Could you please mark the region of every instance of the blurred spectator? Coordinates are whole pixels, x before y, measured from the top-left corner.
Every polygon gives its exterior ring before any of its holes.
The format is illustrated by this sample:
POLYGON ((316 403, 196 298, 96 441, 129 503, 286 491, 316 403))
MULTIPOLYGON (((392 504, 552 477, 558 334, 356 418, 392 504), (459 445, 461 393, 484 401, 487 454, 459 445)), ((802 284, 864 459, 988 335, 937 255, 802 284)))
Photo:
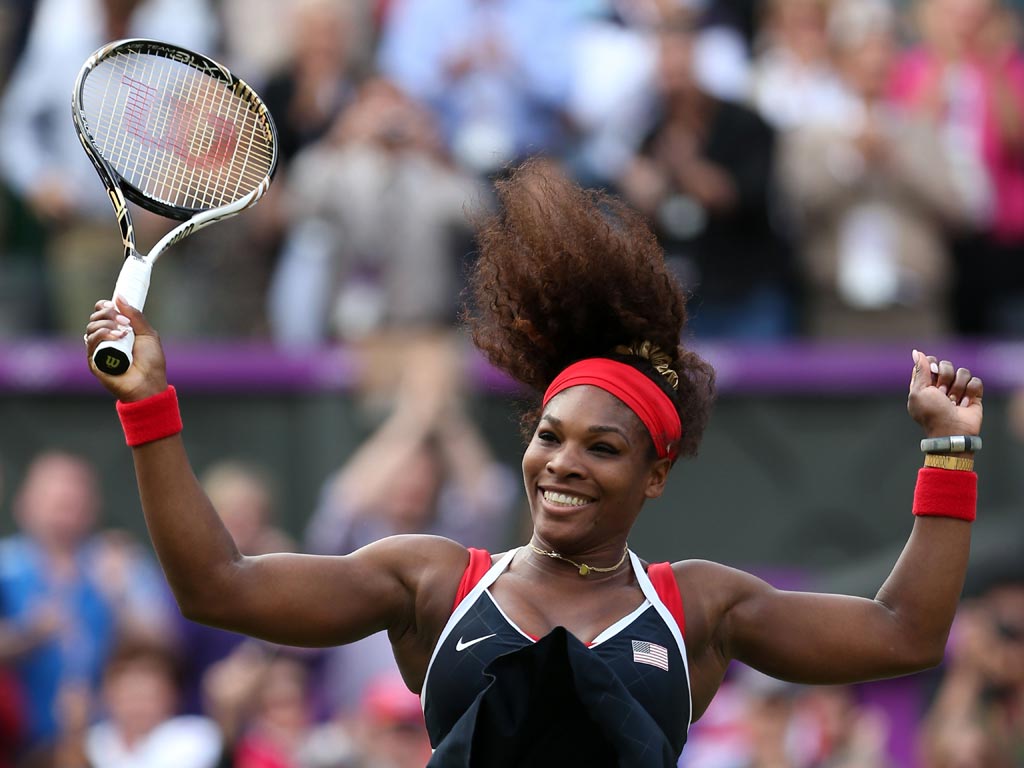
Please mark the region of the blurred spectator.
POLYGON ((391 6, 383 26, 379 52, 379 70, 412 97, 428 105, 440 118, 442 134, 454 157, 466 169, 486 175, 529 155, 562 152, 566 137, 562 116, 570 90, 572 45, 583 18, 583 4, 527 0, 405 0, 391 6))
POLYGON ((947 159, 934 124, 889 106, 884 99, 895 52, 893 11, 886 0, 841 0, 834 6, 829 23, 830 42, 848 97, 846 110, 832 118, 808 124, 788 136, 780 167, 798 221, 803 271, 807 286, 806 328, 812 336, 893 339, 928 338, 950 332, 948 299, 953 270, 946 243, 949 233, 969 222, 969 208, 955 182, 953 165, 947 159))
POLYGON ((280 654, 270 661, 255 693, 254 714, 234 753, 235 768, 298 768, 297 757, 310 733, 313 723, 308 671, 301 660, 280 654))
POLYGON ((81 332, 81 318, 88 315, 97 297, 110 295, 122 256, 120 238, 107 196, 81 146, 69 116, 69 91, 83 62, 99 46, 111 40, 130 37, 155 38, 209 52, 217 35, 216 21, 203 0, 39 0, 27 44, 0 104, 0 128, 6 140, 0 145, 0 173, 6 183, 46 228, 47 242, 38 245, 37 259, 45 258, 50 302, 57 330, 77 338, 81 332))
POLYGON ((1024 754, 1024 571, 1018 550, 1009 568, 995 575, 979 594, 963 603, 955 621, 942 682, 922 730, 924 768, 1019 768, 1024 754))
POLYGON ((351 728, 360 753, 360 768, 419 768, 429 762, 431 749, 418 696, 409 691, 399 675, 382 675, 371 682, 366 689, 359 713, 353 720, 351 728))
MULTIPOLYGON (((204 489, 240 552, 249 555, 297 551, 296 543, 288 534, 273 525, 276 503, 272 484, 266 472, 257 467, 238 460, 228 459, 213 464, 204 471, 200 479, 204 489)), ((237 649, 246 640, 242 635, 179 618, 177 638, 182 660, 182 695, 184 711, 194 713, 201 712, 201 685, 208 669, 237 649)))
POLYGON ((698 337, 779 338, 790 333, 793 309, 789 288, 789 252, 773 222, 771 208, 775 139, 774 133, 755 113, 740 105, 716 99, 701 90, 693 74, 693 33, 684 26, 673 25, 660 32, 660 113, 637 156, 619 180, 620 189, 631 204, 650 217, 670 261, 695 296, 690 305, 691 327, 698 337))
MULTIPOLYGON (((283 3, 276 0, 218 0, 215 4, 221 24, 221 39, 224 52, 224 63, 262 94, 265 86, 274 73, 288 67, 290 60, 300 54, 295 47, 303 45, 302 36, 298 31, 305 1, 283 3)), ((309 5, 336 6, 344 16, 348 30, 345 44, 351 61, 362 71, 368 68, 373 56, 372 49, 377 41, 373 9, 378 0, 329 0, 325 3, 314 0, 309 5)))
POLYGON ((222 750, 221 734, 213 720, 195 716, 177 716, 178 697, 176 657, 165 645, 145 643, 128 643, 120 646, 113 652, 104 669, 102 688, 103 718, 86 732, 84 750, 90 768, 214 768, 220 761, 222 750))
POLYGON ((830 0, 769 0, 766 5, 764 22, 757 39, 758 50, 752 67, 751 101, 761 116, 778 129, 791 129, 807 123, 817 123, 833 120, 844 112, 847 104, 846 95, 832 65, 826 30, 830 0))
POLYGON ((274 525, 276 502, 270 474, 258 467, 238 460, 227 459, 214 463, 202 473, 201 481, 204 489, 239 549, 244 555, 257 555, 275 552, 287 552, 296 551, 296 544, 287 533, 274 525))
POLYGON ((210 669, 203 682, 205 706, 220 724, 228 745, 225 762, 237 768, 364 768, 348 725, 338 718, 323 723, 314 720, 315 698, 311 686, 311 670, 303 658, 284 648, 268 646, 249 640, 210 669))
POLYGON ((684 768, 896 768, 886 751, 888 725, 883 713, 860 705, 852 688, 844 686, 804 687, 776 680, 742 665, 736 665, 722 689, 726 695, 721 705, 717 696, 702 719, 694 726, 680 765, 684 768))
POLYGON ((957 250, 957 325, 960 332, 1011 335, 1024 334, 1024 261, 1019 257, 1024 245, 1024 58, 1018 48, 1018 19, 997 0, 918 0, 917 7, 922 44, 902 58, 891 85, 894 98, 942 126, 946 152, 955 162, 957 182, 971 201, 979 224, 978 236, 962 242, 957 250))
POLYGON ((108 528, 94 534, 89 544, 89 568, 93 579, 100 587, 109 605, 113 607, 117 621, 117 634, 121 637, 165 643, 172 630, 178 612, 165 579, 149 553, 134 535, 125 530, 108 528))
POLYGON ((2 93, 14 64, 22 54, 37 2, 37 0, 7 0, 0 4, 0 93, 2 93))
POLYGON ((269 307, 274 339, 290 346, 319 344, 336 335, 349 341, 390 328, 445 327, 453 322, 458 301, 461 254, 469 250, 469 226, 464 207, 482 193, 476 183, 448 164, 431 115, 387 81, 378 79, 365 83, 328 138, 309 147, 295 159, 288 181, 292 223, 270 290, 269 307))
POLYGON ((601 186, 613 183, 629 163, 646 130, 649 116, 657 100, 656 88, 658 53, 657 41, 648 31, 659 19, 655 8, 643 14, 634 8, 634 0, 616 0, 581 24, 572 49, 571 91, 567 103, 567 114, 578 134, 567 160, 573 174, 581 183, 601 186))
POLYGON ((98 679, 106 654, 117 636, 166 640, 173 610, 165 584, 147 553, 128 534, 114 530, 92 535, 100 507, 99 487, 93 467, 78 457, 53 451, 38 456, 29 467, 14 502, 14 514, 21 533, 0 541, 0 601, 6 618, 0 633, 0 648, 15 669, 25 701, 25 734, 29 747, 54 742, 59 736, 60 716, 74 714, 73 700, 89 692, 98 679))
POLYGON ((116 628, 116 616, 92 568, 89 536, 99 509, 99 491, 92 467, 77 457, 61 453, 46 453, 36 458, 27 471, 15 501, 14 515, 21 532, 0 542, 0 596, 10 628, 17 631, 22 646, 14 664, 26 703, 26 735, 29 747, 52 741, 59 735, 56 706, 61 690, 75 686, 91 687, 97 680, 116 628))
POLYGON ((754 3, 759 0, 680 0, 663 18, 663 23, 673 23, 681 17, 680 10, 695 21, 693 37, 693 75, 703 91, 719 99, 737 102, 745 100, 750 90, 751 64, 750 36, 754 19, 754 3))
MULTIPOLYGON (((400 353, 404 375, 393 411, 324 486, 321 499, 306 531, 306 550, 318 554, 346 554, 386 536, 403 533, 426 533, 448 537, 465 545, 500 551, 506 543, 520 491, 516 474, 496 460, 467 413, 463 411, 452 380, 452 357, 435 344, 400 353)), ((324 687, 331 709, 346 716, 356 711, 370 681, 383 673, 398 673, 386 633, 379 633, 361 641, 328 651, 324 687)))
POLYGON ((292 42, 289 48, 292 57, 269 78, 261 92, 274 120, 278 132, 279 162, 287 165, 298 151, 323 136, 352 96, 354 86, 350 72, 352 63, 351 42, 356 33, 354 12, 344 0, 301 0, 289 6, 292 42))

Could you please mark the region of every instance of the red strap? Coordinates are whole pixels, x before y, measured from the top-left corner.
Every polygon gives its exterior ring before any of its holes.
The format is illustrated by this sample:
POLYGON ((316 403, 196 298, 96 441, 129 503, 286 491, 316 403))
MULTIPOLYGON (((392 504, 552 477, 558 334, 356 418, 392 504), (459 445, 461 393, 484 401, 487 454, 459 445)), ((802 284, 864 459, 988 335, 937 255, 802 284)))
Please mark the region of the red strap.
POLYGON ((453 607, 453 611, 487 572, 492 565, 490 552, 484 550, 469 547, 468 551, 470 556, 469 562, 460 582, 453 607))
POLYGON ((921 516, 942 516, 972 522, 976 516, 977 490, 977 475, 973 472, 927 467, 922 467, 919 471, 914 497, 913 514, 921 516))
POLYGON ((665 562, 648 565, 647 573, 657 594, 675 619, 681 634, 685 638, 686 633, 685 626, 685 616, 682 598, 676 578, 670 563, 665 562))

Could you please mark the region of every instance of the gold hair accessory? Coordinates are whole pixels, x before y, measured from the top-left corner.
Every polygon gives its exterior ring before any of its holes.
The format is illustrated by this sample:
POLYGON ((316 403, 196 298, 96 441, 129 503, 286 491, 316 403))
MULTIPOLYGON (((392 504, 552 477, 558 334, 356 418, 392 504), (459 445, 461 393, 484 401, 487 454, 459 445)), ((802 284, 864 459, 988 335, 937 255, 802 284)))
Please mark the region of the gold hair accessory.
POLYGON ((559 559, 569 563, 577 568, 580 576, 586 576, 592 572, 604 573, 616 571, 623 563, 628 552, 628 542, 625 547, 619 561, 614 566, 608 567, 595 567, 584 564, 578 563, 554 551, 543 550, 537 547, 532 542, 528 542, 530 547, 535 553, 554 559, 559 559))
POLYGON ((678 384, 679 380, 677 372, 670 368, 671 360, 670 356, 661 349, 661 347, 648 340, 628 345, 618 345, 614 350, 618 354, 633 355, 648 360, 658 373, 666 378, 673 390, 678 390, 678 384))

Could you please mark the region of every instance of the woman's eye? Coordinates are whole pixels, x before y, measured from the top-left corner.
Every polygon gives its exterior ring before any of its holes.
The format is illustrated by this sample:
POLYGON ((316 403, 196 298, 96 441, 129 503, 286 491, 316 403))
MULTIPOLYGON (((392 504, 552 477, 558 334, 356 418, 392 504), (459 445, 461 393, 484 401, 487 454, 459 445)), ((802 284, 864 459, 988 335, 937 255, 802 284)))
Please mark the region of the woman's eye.
POLYGON ((544 442, 553 442, 557 439, 553 432, 547 431, 541 431, 536 434, 538 439, 544 442))
POLYGON ((618 449, 611 445, 606 443, 597 443, 590 448, 596 452, 612 454, 616 454, 619 452, 618 449))

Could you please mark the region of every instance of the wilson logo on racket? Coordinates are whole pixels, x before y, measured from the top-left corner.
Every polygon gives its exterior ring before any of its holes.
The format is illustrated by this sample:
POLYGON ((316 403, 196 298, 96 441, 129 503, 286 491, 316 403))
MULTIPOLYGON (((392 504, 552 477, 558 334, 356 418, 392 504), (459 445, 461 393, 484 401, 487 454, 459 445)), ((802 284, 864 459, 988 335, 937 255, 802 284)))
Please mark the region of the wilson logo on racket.
POLYGON ((190 166, 200 165, 207 168, 224 165, 232 156, 238 144, 238 135, 233 122, 208 110, 204 111, 186 100, 172 95, 164 95, 165 104, 153 105, 159 95, 157 89, 125 75, 120 80, 129 89, 122 120, 125 130, 145 145, 172 153, 190 166), (164 133, 157 137, 148 126, 154 123, 164 123, 164 133))

